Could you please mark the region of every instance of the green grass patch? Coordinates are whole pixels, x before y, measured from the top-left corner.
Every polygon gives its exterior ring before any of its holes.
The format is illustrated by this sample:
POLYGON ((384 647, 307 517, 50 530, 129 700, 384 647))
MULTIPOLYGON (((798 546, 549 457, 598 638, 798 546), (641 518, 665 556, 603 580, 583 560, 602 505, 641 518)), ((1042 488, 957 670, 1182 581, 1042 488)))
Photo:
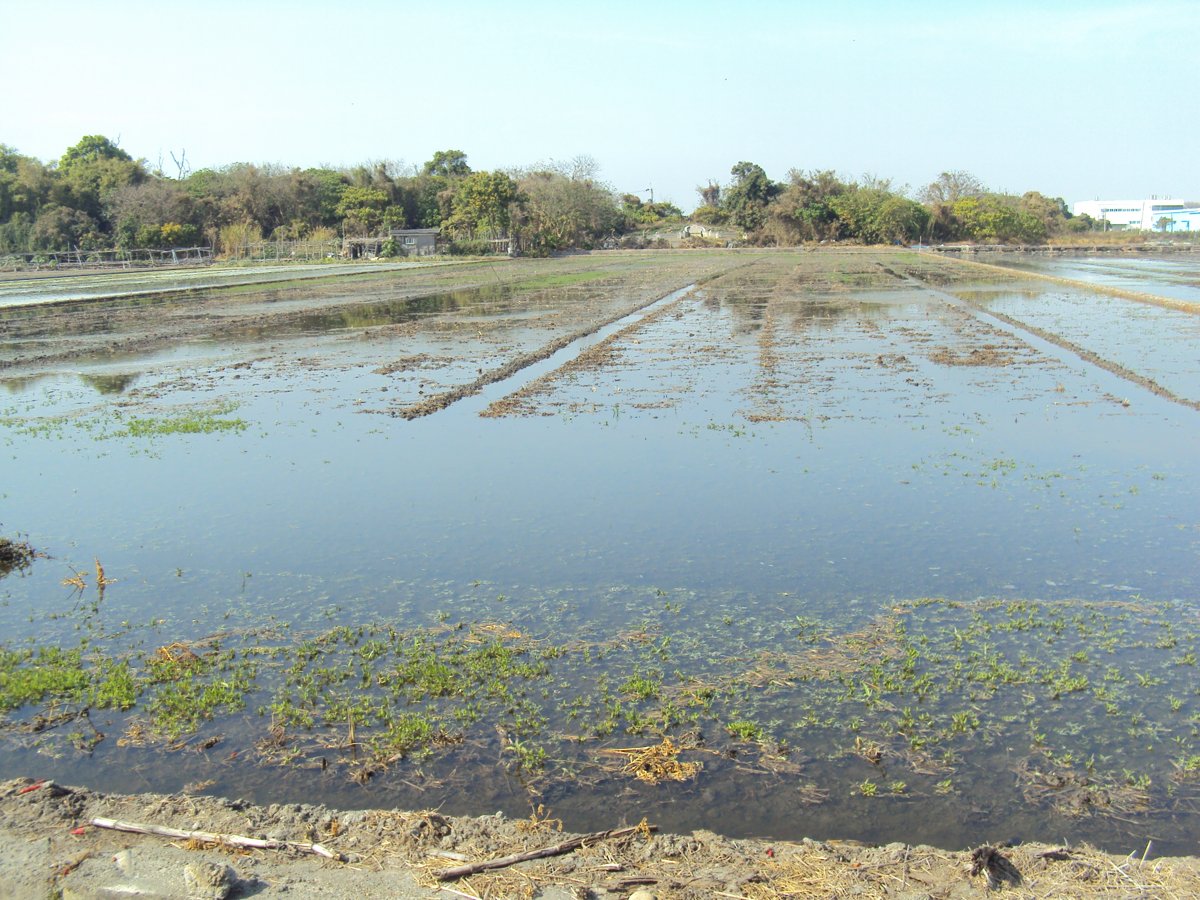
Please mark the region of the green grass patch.
POLYGON ((123 427, 112 435, 119 437, 146 438, 178 434, 209 434, 223 432, 241 432, 249 426, 244 419, 227 417, 237 406, 233 404, 224 404, 215 408, 198 408, 181 410, 171 414, 156 418, 138 417, 123 420, 123 427))
POLYGON ((520 291, 564 287, 610 278, 610 271, 592 271, 557 273, 549 273, 520 281, 513 285, 514 290, 520 291))

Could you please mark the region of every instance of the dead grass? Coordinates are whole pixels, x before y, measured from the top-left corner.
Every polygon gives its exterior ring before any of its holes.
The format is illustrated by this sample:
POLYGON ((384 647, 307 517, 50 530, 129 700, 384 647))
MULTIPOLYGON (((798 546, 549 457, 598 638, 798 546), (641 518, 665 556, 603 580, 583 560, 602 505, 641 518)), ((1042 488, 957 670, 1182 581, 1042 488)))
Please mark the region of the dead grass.
POLYGON ((664 781, 687 781, 694 777, 703 767, 699 762, 681 762, 678 757, 682 749, 673 742, 670 737, 664 737, 661 743, 645 747, 608 749, 602 752, 623 755, 626 761, 621 770, 624 774, 650 784, 658 784, 664 781))
POLYGON ((930 356, 931 361, 942 365, 951 366, 1005 367, 1013 365, 1014 357, 1001 351, 1003 349, 991 344, 980 348, 975 348, 965 353, 957 353, 949 348, 941 348, 932 352, 930 356))

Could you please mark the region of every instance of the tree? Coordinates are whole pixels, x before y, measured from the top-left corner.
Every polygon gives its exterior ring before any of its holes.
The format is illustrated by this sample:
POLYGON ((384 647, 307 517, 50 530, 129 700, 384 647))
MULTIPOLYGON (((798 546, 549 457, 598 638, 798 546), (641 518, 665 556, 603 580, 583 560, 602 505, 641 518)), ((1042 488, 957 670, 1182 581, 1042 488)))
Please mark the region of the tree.
POLYGON ((79 210, 87 214, 102 229, 107 222, 102 206, 108 195, 119 188, 144 181, 147 175, 142 165, 106 137, 89 134, 65 152, 58 164, 58 177, 52 189, 52 199, 60 206, 79 210))
POLYGON ((722 203, 732 222, 748 231, 759 230, 766 222, 768 205, 782 190, 781 186, 773 183, 759 165, 741 160, 730 169, 735 181, 724 193, 722 203))
POLYGON ((115 243, 120 247, 157 246, 157 242, 147 243, 138 238, 140 229, 164 226, 169 223, 196 225, 196 207, 194 198, 180 182, 152 177, 146 181, 117 188, 108 194, 103 204, 106 218, 112 224, 115 243))
POLYGON ((573 247, 591 249, 605 237, 625 231, 627 221, 612 190, 590 179, 574 180, 559 172, 540 169, 520 175, 518 182, 520 193, 515 224, 522 236, 524 245, 533 253, 543 253, 573 247))
POLYGON ((922 190, 919 200, 932 207, 938 204, 952 204, 963 197, 979 197, 986 193, 986 188, 979 179, 963 169, 940 173, 937 179, 922 190))
POLYGON ((39 160, 19 154, 14 148, 0 144, 0 223, 6 222, 19 213, 27 214, 32 220, 49 197, 53 182, 53 175, 39 160))
POLYGON ((665 201, 644 203, 636 194, 625 194, 621 196, 622 211, 630 222, 639 225, 653 225, 672 218, 682 218, 682 211, 675 205, 665 201))
POLYGON ((806 241, 834 240, 840 232, 841 224, 833 206, 834 199, 848 188, 831 170, 815 171, 809 173, 793 168, 789 173, 789 182, 776 201, 770 206, 768 228, 777 243, 791 245, 806 241))
POLYGON ((364 235, 375 232, 382 223, 384 212, 388 205, 388 194, 381 189, 362 187, 347 187, 335 211, 345 220, 348 232, 352 230, 364 235))
POLYGON ((59 171, 68 172, 77 166, 93 164, 105 160, 113 160, 131 162, 132 158, 128 153, 106 137, 99 135, 89 135, 83 137, 77 144, 67 149, 59 162, 59 171))
POLYGON ((75 249, 93 249, 104 245, 105 241, 96 222, 84 211, 52 204, 45 206, 34 222, 30 238, 32 249, 39 250, 61 251, 75 249))
POLYGON ((713 208, 719 208, 721 199, 721 188, 718 183, 710 179, 706 185, 696 187, 696 191, 700 195, 703 206, 713 208))
POLYGON ((446 150, 442 151, 436 151, 431 159, 425 163, 422 170, 423 174, 441 176, 449 178, 462 177, 469 175, 472 171, 467 163, 467 154, 460 150, 446 150))
POLYGON ((970 173, 962 170, 941 172, 937 179, 922 190, 919 196, 930 212, 930 223, 926 235, 939 240, 957 240, 965 237, 964 224, 955 216, 954 207, 960 200, 982 198, 988 191, 980 180, 970 173))
POLYGON ((891 194, 881 202, 874 212, 873 228, 875 240, 880 243, 906 243, 919 240, 930 218, 928 210, 917 202, 899 195, 891 194))
POLYGON ((472 237, 480 229, 484 229, 493 238, 501 236, 508 228, 510 221, 509 206, 517 199, 518 191, 516 182, 504 172, 473 172, 458 183, 453 200, 453 212, 446 225, 449 230, 465 237, 472 237))
POLYGON ((298 203, 298 217, 311 227, 332 226, 337 224, 339 219, 337 208, 348 185, 346 179, 341 173, 325 168, 309 168, 295 174, 298 203))
POLYGON ((1058 234, 1065 230, 1065 223, 1071 216, 1064 200, 1059 197, 1052 198, 1047 197, 1036 191, 1029 191, 1022 195, 1019 204, 1019 210, 1028 214, 1042 223, 1043 230, 1046 235, 1058 234))
POLYGON ((986 194, 980 197, 962 197, 951 205, 953 216, 961 225, 964 236, 977 241, 991 243, 1037 242, 1045 240, 1046 232, 1044 224, 1034 216, 1020 209, 1020 199, 1010 195, 986 194))

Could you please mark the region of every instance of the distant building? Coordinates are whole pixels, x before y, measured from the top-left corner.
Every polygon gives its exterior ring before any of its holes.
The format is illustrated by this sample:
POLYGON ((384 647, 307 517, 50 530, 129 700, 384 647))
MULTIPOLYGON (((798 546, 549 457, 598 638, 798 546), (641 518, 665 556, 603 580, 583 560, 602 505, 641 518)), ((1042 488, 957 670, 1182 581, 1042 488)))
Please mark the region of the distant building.
POLYGON ((1200 208, 1193 207, 1184 209, 1166 212, 1156 220, 1154 231, 1173 233, 1200 232, 1200 208))
POLYGON ((1073 206, 1073 215, 1086 214, 1096 221, 1107 223, 1107 228, 1115 230, 1174 231, 1200 230, 1200 224, 1197 220, 1200 209, 1178 199, 1152 198, 1143 200, 1097 200, 1076 202, 1073 206))
POLYGON ((435 254, 436 246, 436 241, 440 228, 418 228, 416 229, 394 229, 390 230, 390 236, 395 242, 398 249, 408 256, 416 255, 421 256, 435 254))
POLYGON ((353 259, 374 259, 384 255, 385 251, 397 256, 422 256, 435 254, 437 248, 436 244, 440 229, 436 228, 422 228, 418 229, 392 229, 386 234, 364 237, 347 237, 343 239, 342 256, 353 259), (389 241, 393 243, 393 248, 384 248, 389 241))

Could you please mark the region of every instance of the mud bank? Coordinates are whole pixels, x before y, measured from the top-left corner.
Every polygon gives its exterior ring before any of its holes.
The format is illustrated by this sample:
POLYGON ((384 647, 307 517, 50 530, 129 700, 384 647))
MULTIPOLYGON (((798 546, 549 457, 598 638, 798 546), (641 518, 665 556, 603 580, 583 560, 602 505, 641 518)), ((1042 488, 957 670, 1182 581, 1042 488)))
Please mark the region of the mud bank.
POLYGON ((850 842, 731 840, 703 830, 686 835, 656 833, 652 822, 560 854, 450 880, 447 868, 565 845, 570 840, 550 813, 536 809, 528 819, 445 817, 433 811, 335 810, 320 806, 286 804, 257 806, 238 800, 182 794, 116 795, 18 778, 0 784, 0 896, 86 898, 118 896, 171 897, 399 897, 659 898, 890 897, 904 898, 981 897, 999 888, 1009 897, 1196 896, 1200 888, 1200 865, 1195 858, 1116 857, 1087 847, 1032 844, 954 852, 896 843, 877 848, 850 842), (283 849, 247 849, 196 839, 171 839, 98 827, 91 822, 99 819, 292 843, 283 849), (306 852, 315 843, 336 860, 306 852))

